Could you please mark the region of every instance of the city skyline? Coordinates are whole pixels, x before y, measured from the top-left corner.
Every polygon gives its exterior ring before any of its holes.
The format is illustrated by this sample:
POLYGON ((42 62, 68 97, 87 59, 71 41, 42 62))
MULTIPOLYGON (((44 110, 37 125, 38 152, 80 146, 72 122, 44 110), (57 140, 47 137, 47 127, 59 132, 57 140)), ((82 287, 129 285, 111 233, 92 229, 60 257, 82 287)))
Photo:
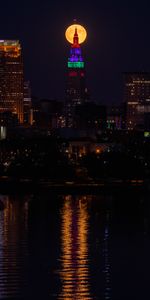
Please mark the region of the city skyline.
POLYGON ((0 299, 48 300, 92 300, 97 299, 106 300, 135 300, 148 299, 149 291, 148 278, 150 259, 150 204, 149 200, 150 188, 150 58, 149 19, 150 3, 146 0, 141 2, 133 0, 83 1, 19 0, 1 2, 0 35, 0 299))
POLYGON ((31 80, 32 94, 40 98, 51 98, 64 99, 65 82, 64 75, 66 71, 68 47, 64 37, 65 30, 72 22, 75 17, 79 23, 83 24, 87 29, 88 33, 88 37, 83 48, 86 57, 91 58, 87 61, 86 70, 88 84, 93 100, 106 104, 122 102, 122 88, 123 82, 122 73, 128 71, 132 72, 137 71, 150 71, 150 65, 149 59, 150 45, 148 38, 149 18, 148 20, 149 4, 144 1, 142 6, 137 2, 133 1, 129 4, 127 0, 124 4, 117 1, 110 1, 106 4, 96 1, 94 6, 83 1, 79 6, 78 0, 74 9, 70 8, 68 0, 64 2, 50 3, 46 0, 42 3, 33 0, 29 5, 28 1, 24 2, 21 8, 18 0, 16 0, 8 7, 4 2, 2 5, 1 29, 0 33, 1 39, 19 39, 23 47, 23 54, 25 70, 25 80, 31 80), (107 86, 111 87, 108 90, 107 86))

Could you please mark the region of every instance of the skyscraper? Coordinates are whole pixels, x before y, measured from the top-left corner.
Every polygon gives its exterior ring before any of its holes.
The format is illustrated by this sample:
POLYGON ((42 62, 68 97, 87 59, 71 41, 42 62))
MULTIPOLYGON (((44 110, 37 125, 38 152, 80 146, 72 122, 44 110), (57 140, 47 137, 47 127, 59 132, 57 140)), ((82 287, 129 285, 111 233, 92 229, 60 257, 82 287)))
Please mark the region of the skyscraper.
POLYGON ((30 124, 32 123, 30 119, 31 119, 31 113, 32 115, 31 106, 31 92, 30 83, 29 81, 25 81, 24 84, 24 100, 23 102, 24 106, 23 104, 24 116, 24 123, 26 124, 30 124))
POLYGON ((11 112, 11 113, 16 115, 20 123, 23 123, 23 66, 21 50, 21 46, 18 40, 0 40, 0 112, 11 112))
MULTIPOLYGON (((66 96, 65 109, 66 123, 66 127, 76 127, 75 120, 75 114, 77 106, 84 104, 87 99, 88 99, 88 95, 86 86, 85 81, 85 65, 81 50, 79 37, 80 31, 78 35, 78 27, 79 26, 81 25, 77 25, 73 25, 69 27, 73 27, 72 30, 72 35, 73 37, 71 42, 70 55, 68 59, 67 70, 67 81, 66 96)), ((69 37, 70 39, 70 34, 69 37)))
POLYGON ((150 119, 150 73, 146 72, 134 72, 132 73, 125 73, 124 76, 124 101, 126 104, 126 125, 127 129, 143 128, 144 130, 145 126, 145 120, 146 120, 148 116, 150 119))

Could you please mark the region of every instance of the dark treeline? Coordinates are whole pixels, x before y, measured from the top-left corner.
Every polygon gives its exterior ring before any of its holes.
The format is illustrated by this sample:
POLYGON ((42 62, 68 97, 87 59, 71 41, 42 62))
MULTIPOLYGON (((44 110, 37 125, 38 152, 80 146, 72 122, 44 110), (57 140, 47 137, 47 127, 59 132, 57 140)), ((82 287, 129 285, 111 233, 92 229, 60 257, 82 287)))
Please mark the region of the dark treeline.
POLYGON ((63 154, 61 150, 59 142, 55 139, 51 138, 47 138, 36 138, 28 139, 3 141, 1 144, 1 166, 0 171, 1 175, 20 177, 43 178, 47 178, 55 180, 71 178, 74 177, 74 171, 67 158, 63 154))
POLYGON ((133 136, 128 139, 125 137, 124 141, 114 139, 115 141, 114 146, 108 153, 107 151, 100 153, 88 152, 81 157, 77 157, 74 159, 69 155, 69 151, 66 145, 69 145, 69 140, 65 140, 53 137, 39 137, 12 139, 0 141, 0 176, 6 176, 18 178, 22 178, 22 177, 35 179, 46 178, 56 181, 69 180, 93 180, 110 178, 129 179, 140 179, 149 178, 150 174, 150 139, 138 139, 133 136))

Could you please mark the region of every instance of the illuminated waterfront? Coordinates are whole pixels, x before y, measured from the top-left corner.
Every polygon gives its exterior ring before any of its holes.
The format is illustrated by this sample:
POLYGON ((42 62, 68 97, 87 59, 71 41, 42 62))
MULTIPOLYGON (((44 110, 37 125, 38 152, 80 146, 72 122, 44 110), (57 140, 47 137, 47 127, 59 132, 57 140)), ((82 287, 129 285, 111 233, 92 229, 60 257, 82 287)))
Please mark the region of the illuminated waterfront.
POLYGON ((77 300, 108 299, 113 299, 117 300, 124 299, 142 299, 145 294, 149 295, 146 283, 148 276, 148 266, 150 262, 149 253, 150 248, 149 233, 149 206, 147 196, 139 195, 130 192, 129 194, 114 196, 95 195, 61 196, 51 195, 7 196, 0 196, 0 200, 4 205, 4 210, 0 210, 0 299, 57 299, 62 300, 73 299, 77 300))

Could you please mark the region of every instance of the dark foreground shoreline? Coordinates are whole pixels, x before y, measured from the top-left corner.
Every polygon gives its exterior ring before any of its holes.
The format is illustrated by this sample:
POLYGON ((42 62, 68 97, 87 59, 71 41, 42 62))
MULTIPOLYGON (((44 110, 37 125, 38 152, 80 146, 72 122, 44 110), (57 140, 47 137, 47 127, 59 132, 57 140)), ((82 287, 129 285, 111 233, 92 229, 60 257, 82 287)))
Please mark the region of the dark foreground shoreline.
POLYGON ((150 189, 150 183, 145 180, 126 180, 110 179, 92 182, 87 181, 83 182, 74 182, 70 181, 60 182, 53 182, 49 180, 41 179, 36 180, 34 179, 29 179, 25 178, 21 179, 15 178, 8 178, 2 177, 0 180, 0 194, 6 194, 10 193, 14 194, 19 192, 20 193, 45 193, 52 192, 62 194, 86 193, 87 194, 107 193, 108 194, 114 192, 116 193, 123 192, 135 191, 147 193, 150 189))

